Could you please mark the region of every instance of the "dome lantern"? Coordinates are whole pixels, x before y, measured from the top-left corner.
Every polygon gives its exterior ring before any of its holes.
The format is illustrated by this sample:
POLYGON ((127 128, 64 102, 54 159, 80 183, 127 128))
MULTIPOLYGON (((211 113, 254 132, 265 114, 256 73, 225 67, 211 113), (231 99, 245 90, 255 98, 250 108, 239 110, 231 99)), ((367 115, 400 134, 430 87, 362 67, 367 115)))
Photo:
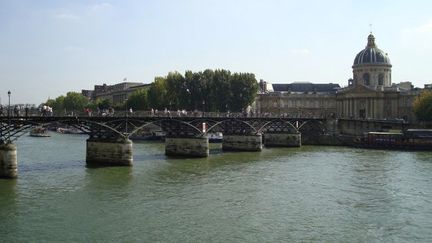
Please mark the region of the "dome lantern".
POLYGON ((367 48, 375 48, 376 46, 375 42, 375 38, 372 34, 372 32, 368 37, 368 43, 366 47, 367 48))

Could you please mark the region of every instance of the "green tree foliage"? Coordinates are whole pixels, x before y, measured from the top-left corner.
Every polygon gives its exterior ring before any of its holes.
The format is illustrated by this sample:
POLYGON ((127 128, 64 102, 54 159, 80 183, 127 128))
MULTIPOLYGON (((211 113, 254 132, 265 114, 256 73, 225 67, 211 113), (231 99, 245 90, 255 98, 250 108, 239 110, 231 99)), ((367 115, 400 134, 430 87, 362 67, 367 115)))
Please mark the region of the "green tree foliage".
POLYGON ((236 111, 240 111, 245 108, 253 102, 256 96, 258 88, 258 84, 255 78, 254 74, 242 73, 232 75, 230 91, 232 92, 232 97, 230 101, 231 110, 236 111))
POLYGON ((64 102, 65 96, 61 95, 55 99, 48 99, 45 103, 41 104, 41 106, 46 105, 52 108, 53 109, 53 113, 57 115, 63 115, 64 111, 64 102))
POLYGON ((169 101, 167 97, 167 82, 165 78, 161 77, 156 77, 155 80, 150 87, 147 94, 148 98, 148 103, 151 108, 158 109, 163 109, 168 107, 169 103, 169 101))
POLYGON ((416 114, 418 120, 423 121, 432 121, 432 92, 430 91, 424 91, 418 96, 414 99, 413 106, 414 113, 416 114))
POLYGON ((157 109, 181 109, 192 110, 219 111, 223 112, 228 110, 237 112, 242 110, 254 101, 258 87, 254 74, 246 73, 236 73, 232 74, 227 70, 214 70, 208 69, 201 72, 186 71, 184 76, 177 72, 171 72, 165 77, 157 77, 148 91, 147 96, 149 107, 157 109))
POLYGON ((74 92, 68 92, 65 98, 64 99, 64 108, 68 111, 83 111, 84 109, 88 104, 88 99, 80 93, 74 92))
POLYGON ((134 110, 148 110, 149 108, 147 96, 147 90, 145 89, 139 89, 135 91, 129 96, 129 97, 126 102, 126 106, 127 108, 131 108, 134 110))
POLYGON ((168 102, 168 109, 179 109, 181 104, 180 100, 184 81, 184 78, 180 73, 176 72, 170 72, 166 78, 165 80, 166 84, 166 102, 168 102))
POLYGON ((65 96, 61 96, 55 99, 48 100, 46 104, 54 108, 54 112, 59 111, 83 111, 85 107, 94 110, 98 108, 102 110, 110 108, 120 109, 147 110, 151 108, 161 110, 168 109, 175 110, 179 109, 194 110, 199 110, 209 112, 213 112, 217 111, 224 112, 228 111, 237 112, 242 111, 253 102, 256 96, 258 88, 258 84, 254 75, 250 73, 232 73, 227 70, 220 69, 214 70, 208 69, 201 72, 186 71, 184 76, 177 72, 171 72, 165 77, 156 77, 154 81, 148 89, 140 89, 131 94, 127 101, 119 106, 114 107, 111 101, 107 99, 98 100, 91 102, 81 94, 76 92, 70 92, 65 96))
POLYGON ((112 102, 108 99, 97 99, 96 102, 93 102, 96 104, 96 108, 99 108, 100 111, 109 109, 112 105, 112 102))

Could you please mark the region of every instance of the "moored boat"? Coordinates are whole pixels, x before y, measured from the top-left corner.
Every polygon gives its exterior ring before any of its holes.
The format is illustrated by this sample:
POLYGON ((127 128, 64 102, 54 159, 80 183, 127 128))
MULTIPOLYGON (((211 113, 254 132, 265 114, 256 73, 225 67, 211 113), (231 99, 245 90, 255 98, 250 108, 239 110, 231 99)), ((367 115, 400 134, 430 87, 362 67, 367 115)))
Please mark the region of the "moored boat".
POLYGON ((84 132, 74 127, 59 127, 55 130, 59 133, 66 134, 84 134, 84 132))
POLYGON ((209 140, 209 143, 221 143, 223 140, 223 134, 220 132, 216 132, 214 133, 208 133, 207 136, 209 140))
POLYGON ((30 132, 30 136, 35 137, 50 137, 49 133, 48 135, 48 130, 44 127, 39 126, 37 127, 32 128, 30 132))
POLYGON ((432 129, 409 129, 405 131, 395 132, 369 132, 364 135, 360 140, 356 141, 355 145, 359 147, 369 148, 384 149, 416 150, 432 150, 432 129))

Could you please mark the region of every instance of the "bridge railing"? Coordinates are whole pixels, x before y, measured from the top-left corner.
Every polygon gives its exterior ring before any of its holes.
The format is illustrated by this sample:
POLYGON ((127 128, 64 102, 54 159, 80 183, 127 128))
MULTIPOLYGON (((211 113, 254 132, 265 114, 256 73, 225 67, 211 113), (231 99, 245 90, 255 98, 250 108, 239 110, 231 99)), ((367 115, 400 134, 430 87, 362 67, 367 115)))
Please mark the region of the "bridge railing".
MULTIPOLYGON (((213 112, 191 111, 173 111, 169 110, 163 111, 156 111, 158 110, 150 111, 149 110, 143 111, 135 111, 131 112, 127 111, 101 112, 86 112, 82 111, 76 112, 63 112, 43 113, 33 110, 28 112, 20 112, 19 114, 11 113, 9 117, 38 117, 42 116, 83 117, 167 117, 171 118, 190 117, 198 117, 229 118, 292 118, 321 119, 328 118, 325 116, 319 116, 310 114, 290 113, 285 113, 281 114, 277 113, 262 113, 248 112, 250 113, 242 112, 213 112)), ((7 117, 7 114, 2 113, 0 117, 7 117)))

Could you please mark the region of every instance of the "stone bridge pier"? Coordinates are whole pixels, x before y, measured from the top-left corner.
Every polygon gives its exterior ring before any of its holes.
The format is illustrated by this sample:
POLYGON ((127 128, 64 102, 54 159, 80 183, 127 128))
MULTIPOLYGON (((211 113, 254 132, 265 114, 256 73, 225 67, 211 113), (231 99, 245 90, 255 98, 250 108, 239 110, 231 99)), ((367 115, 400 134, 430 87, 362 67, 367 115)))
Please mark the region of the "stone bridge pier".
POLYGON ((261 151, 263 147, 262 135, 252 124, 238 119, 232 120, 226 120, 217 125, 222 128, 223 132, 222 151, 261 151))
POLYGON ((17 168, 17 148, 15 144, 11 143, 3 143, 1 144, 0 145, 0 178, 17 178, 18 173, 17 168))
POLYGON ((301 145, 301 133, 265 133, 264 136, 264 142, 265 146, 270 147, 300 147, 301 145))
POLYGON ((133 161, 133 150, 132 141, 128 139, 119 139, 115 141, 99 139, 89 138, 86 142, 86 162, 88 165, 105 166, 131 166, 133 161))
POLYGON ((198 121, 194 122, 198 124, 192 124, 180 120, 174 119, 169 119, 161 121, 161 128, 166 132, 165 145, 165 155, 170 156, 197 157, 209 157, 209 140, 201 126, 197 125, 202 123, 198 121))
POLYGON ((263 132, 264 140, 264 145, 268 147, 300 147, 302 143, 302 139, 301 134, 298 129, 299 125, 298 121, 291 122, 289 121, 285 121, 280 119, 276 119, 268 122, 263 125, 259 130, 263 132))
POLYGON ((263 147, 262 138, 262 134, 258 133, 259 134, 231 134, 223 135, 222 150, 225 151, 261 151, 263 147))
POLYGON ((169 156, 177 156, 198 157, 209 157, 209 141, 208 137, 204 136, 202 137, 167 137, 165 140, 165 154, 169 156))

